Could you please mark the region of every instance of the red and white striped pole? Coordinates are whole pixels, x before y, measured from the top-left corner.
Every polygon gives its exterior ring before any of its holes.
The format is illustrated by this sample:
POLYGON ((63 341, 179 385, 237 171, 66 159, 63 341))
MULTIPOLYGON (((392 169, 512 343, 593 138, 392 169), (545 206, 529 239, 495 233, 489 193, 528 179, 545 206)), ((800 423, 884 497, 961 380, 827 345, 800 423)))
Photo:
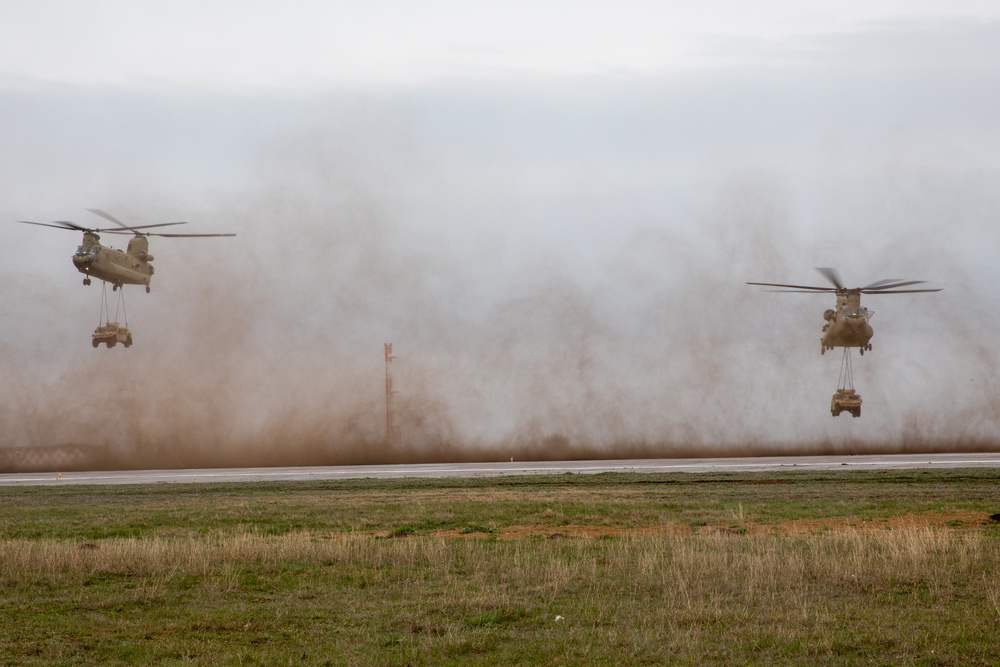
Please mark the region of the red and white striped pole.
POLYGON ((393 395, 395 392, 393 388, 392 367, 392 360, 397 357, 392 352, 392 343, 385 343, 386 382, 386 433, 385 440, 387 444, 394 444, 394 424, 393 395))

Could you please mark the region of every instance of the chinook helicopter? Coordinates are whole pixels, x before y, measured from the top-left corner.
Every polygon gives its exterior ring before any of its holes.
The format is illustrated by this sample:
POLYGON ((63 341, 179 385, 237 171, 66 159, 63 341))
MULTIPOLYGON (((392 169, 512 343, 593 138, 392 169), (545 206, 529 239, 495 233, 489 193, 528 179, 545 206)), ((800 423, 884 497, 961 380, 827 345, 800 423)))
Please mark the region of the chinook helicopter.
POLYGON ((93 277, 112 284, 114 291, 126 284, 145 285, 146 293, 150 292, 150 281, 155 269, 151 263, 154 258, 148 251, 148 236, 175 238, 214 237, 233 237, 234 233, 202 234, 182 234, 147 232, 140 230, 185 224, 187 222, 175 222, 136 226, 129 226, 103 211, 96 209, 86 209, 90 212, 106 219, 118 226, 114 228, 93 229, 84 227, 68 221, 55 221, 51 223, 42 223, 26 221, 16 221, 20 223, 84 232, 82 242, 72 258, 74 266, 84 275, 83 284, 90 285, 93 277), (124 234, 135 234, 124 251, 101 245, 99 233, 124 234))
POLYGON ((816 268, 833 286, 829 287, 753 282, 746 283, 750 285, 784 288, 776 291, 807 293, 831 292, 836 294, 836 309, 828 309, 822 314, 827 323, 822 327, 821 354, 836 347, 850 348, 855 347, 860 348, 860 354, 872 350, 871 339, 874 333, 869 321, 875 312, 861 306, 861 294, 876 295, 933 292, 941 291, 941 289, 897 289, 927 282, 925 281, 905 281, 898 279, 881 280, 863 287, 846 288, 834 268, 816 268))

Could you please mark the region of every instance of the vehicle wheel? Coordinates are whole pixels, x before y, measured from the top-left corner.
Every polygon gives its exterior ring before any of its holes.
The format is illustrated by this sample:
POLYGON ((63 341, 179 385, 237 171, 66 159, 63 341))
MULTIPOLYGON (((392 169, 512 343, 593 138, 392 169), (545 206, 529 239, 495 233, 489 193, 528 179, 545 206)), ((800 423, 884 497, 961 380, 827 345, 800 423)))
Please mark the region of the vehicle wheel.
POLYGON ((109 349, 114 347, 116 345, 116 341, 110 340, 108 341, 107 342, 107 346, 109 349))
POLYGON ((99 345, 99 341, 95 340, 92 340, 92 344, 94 348, 97 348, 99 345))

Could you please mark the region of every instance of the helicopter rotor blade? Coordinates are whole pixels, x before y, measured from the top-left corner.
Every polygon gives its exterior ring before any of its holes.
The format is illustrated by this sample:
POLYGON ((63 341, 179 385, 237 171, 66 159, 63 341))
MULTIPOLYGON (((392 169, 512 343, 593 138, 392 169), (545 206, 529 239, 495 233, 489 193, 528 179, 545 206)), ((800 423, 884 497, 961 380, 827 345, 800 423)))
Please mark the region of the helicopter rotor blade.
POLYGON ((129 226, 115 218, 109 214, 99 209, 85 209, 87 211, 104 218, 109 221, 114 223, 121 227, 126 228, 129 226))
POLYGON ((19 220, 14 222, 81 232, 119 234, 134 234, 140 236, 154 236, 172 238, 217 237, 235 237, 235 233, 180 234, 146 232, 138 231, 147 229, 188 224, 184 221, 132 226, 128 226, 102 211, 95 209, 86 209, 121 226, 118 228, 87 228, 68 221, 54 221, 50 223, 43 223, 19 220))
POLYGON ((838 289, 845 289, 844 286, 836 269, 829 267, 816 267, 816 270, 820 273, 838 289))
MULTIPOLYGON (((928 288, 924 289, 898 290, 862 292, 871 295, 903 294, 910 293, 916 293, 937 292, 942 291, 943 288, 928 288)), ((925 281, 917 281, 921 283, 925 281)))
MULTIPOLYGON (((116 224, 124 230, 130 230, 143 229, 183 224, 188 224, 185 222, 176 222, 162 223, 147 225, 141 225, 135 226, 127 225, 104 211, 97 209, 86 209, 87 211, 104 218, 116 224)), ((104 231, 115 231, 113 230, 101 230, 104 231)))
MULTIPOLYGON (((136 230, 154 228, 177 225, 187 224, 187 222, 171 222, 169 223, 161 223, 145 225, 125 227, 121 229, 110 228, 96 231, 101 231, 109 233, 122 234, 127 234, 132 233, 136 230)), ((143 234, 140 232, 134 232, 136 233, 143 234)), ((148 233, 144 235, 149 235, 148 233)))
POLYGON ((222 233, 200 234, 184 234, 162 233, 148 233, 147 236, 153 236, 171 238, 186 238, 209 237, 235 237, 236 233, 222 233))
POLYGON ((814 292, 832 292, 837 290, 837 288, 831 287, 826 287, 808 286, 789 284, 770 283, 758 282, 747 282, 748 285, 789 288, 788 290, 773 290, 776 291, 781 291, 800 290, 814 292))
POLYGON ((875 292, 906 286, 925 283, 926 281, 919 280, 913 281, 903 281, 897 280, 894 282, 890 282, 887 284, 881 284, 877 283, 861 288, 862 293, 877 293, 875 292))
POLYGON ((784 288, 764 291, 773 291, 807 293, 835 292, 839 295, 862 294, 887 294, 937 292, 942 289, 898 289, 907 286, 922 284, 926 282, 921 280, 883 279, 870 284, 864 287, 850 288, 845 288, 841 279, 836 269, 825 267, 819 267, 815 269, 830 281, 835 287, 822 287, 790 284, 755 282, 749 282, 745 284, 769 287, 784 288))
POLYGON ((29 221, 20 221, 19 219, 18 223, 35 225, 75 231, 94 231, 80 226, 68 221, 53 221, 53 223, 41 223, 29 221))
POLYGON ((872 289, 880 287, 889 283, 896 282, 903 280, 904 279, 895 278, 893 279, 885 279, 877 281, 863 287, 862 289, 872 289))
MULTIPOLYGON (((812 289, 807 290, 805 289, 765 289, 764 292, 789 293, 813 294, 823 293, 812 289)), ((832 293, 836 291, 835 288, 822 288, 826 292, 832 293)))

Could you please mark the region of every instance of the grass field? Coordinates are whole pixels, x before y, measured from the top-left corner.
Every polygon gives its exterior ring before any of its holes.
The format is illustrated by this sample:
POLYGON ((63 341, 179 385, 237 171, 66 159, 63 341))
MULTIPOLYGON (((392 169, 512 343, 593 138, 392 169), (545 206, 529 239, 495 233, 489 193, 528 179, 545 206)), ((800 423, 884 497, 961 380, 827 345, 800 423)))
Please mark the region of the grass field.
POLYGON ((1000 471, 974 470, 888 472, 536 476, 519 478, 122 486, 0 488, 0 664, 465 665, 681 664, 1000 665, 1000 524, 990 517, 1000 511, 1000 471))

